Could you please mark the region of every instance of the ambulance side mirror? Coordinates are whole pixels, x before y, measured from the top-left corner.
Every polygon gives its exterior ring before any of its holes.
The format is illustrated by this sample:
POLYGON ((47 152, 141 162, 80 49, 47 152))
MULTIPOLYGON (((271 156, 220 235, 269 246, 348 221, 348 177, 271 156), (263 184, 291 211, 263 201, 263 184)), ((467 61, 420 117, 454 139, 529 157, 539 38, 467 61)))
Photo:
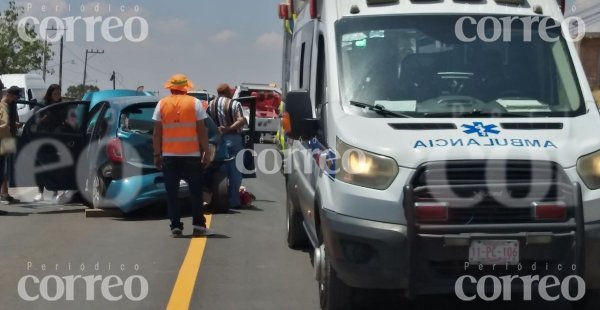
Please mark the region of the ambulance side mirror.
POLYGON ((291 139, 297 139, 308 140, 316 136, 318 127, 318 120, 313 117, 313 110, 309 92, 306 90, 300 90, 288 92, 285 102, 285 111, 289 116, 289 127, 287 134, 291 139))

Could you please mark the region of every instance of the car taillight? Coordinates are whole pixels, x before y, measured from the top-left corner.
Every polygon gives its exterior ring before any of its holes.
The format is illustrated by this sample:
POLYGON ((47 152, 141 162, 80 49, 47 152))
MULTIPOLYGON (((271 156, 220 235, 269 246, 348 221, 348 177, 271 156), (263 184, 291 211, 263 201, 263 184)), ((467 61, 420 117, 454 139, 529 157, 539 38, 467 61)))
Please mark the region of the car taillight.
POLYGON ((446 203, 415 203, 415 214, 417 221, 426 222, 448 222, 448 207, 446 203))
POLYGON ((534 212, 534 216, 536 220, 540 221, 557 220, 565 220, 567 215, 567 211, 566 204, 561 202, 553 202, 549 203, 533 203, 534 212))
POLYGON ((114 138, 116 139, 111 139, 107 144, 106 149, 107 155, 109 160, 114 163, 123 163, 124 159, 122 143, 120 139, 114 138))

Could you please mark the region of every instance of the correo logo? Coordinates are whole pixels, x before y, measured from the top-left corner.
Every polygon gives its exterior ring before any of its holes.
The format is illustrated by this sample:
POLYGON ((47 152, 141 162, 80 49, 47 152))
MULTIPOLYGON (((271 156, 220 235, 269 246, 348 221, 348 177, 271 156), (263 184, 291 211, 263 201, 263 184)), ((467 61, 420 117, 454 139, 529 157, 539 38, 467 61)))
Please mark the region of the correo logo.
POLYGON ((473 125, 464 124, 462 127, 465 128, 464 133, 469 134, 476 134, 480 137, 488 137, 489 134, 498 134, 501 132, 500 131, 496 129, 499 126, 492 124, 488 125, 484 125, 483 122, 474 122, 473 125))

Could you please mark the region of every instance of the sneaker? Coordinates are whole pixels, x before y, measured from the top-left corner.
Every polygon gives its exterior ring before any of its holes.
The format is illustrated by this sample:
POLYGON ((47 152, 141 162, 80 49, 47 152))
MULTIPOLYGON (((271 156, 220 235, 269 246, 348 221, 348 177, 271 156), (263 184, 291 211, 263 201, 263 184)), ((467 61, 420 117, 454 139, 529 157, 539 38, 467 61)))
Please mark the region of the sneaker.
POLYGON ((171 233, 173 238, 177 238, 182 236, 182 229, 177 227, 171 229, 171 233))
POLYGON ((60 194, 54 199, 56 204, 62 205, 63 204, 67 204, 71 203, 72 199, 72 196, 69 191, 66 191, 61 194, 60 194))
POLYGON ((7 205, 10 204, 20 203, 20 200, 17 199, 7 194, 8 195, 0 195, 0 203, 7 205))
POLYGON ((0 216, 3 215, 8 215, 8 212, 0 210, 0 216))
POLYGON ((44 200, 43 194, 40 193, 36 195, 33 200, 35 202, 39 202, 44 200))
POLYGON ((194 225, 193 235, 194 237, 211 236, 215 234, 213 231, 205 227, 195 226, 194 225))

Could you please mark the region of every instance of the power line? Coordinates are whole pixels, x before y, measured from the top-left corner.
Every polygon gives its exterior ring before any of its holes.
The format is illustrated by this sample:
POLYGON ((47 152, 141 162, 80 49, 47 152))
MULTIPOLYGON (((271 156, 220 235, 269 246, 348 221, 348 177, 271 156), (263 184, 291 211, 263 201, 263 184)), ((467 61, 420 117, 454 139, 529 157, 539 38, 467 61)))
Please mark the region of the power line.
POLYGON ((101 50, 90 50, 86 49, 86 54, 85 59, 84 70, 83 85, 85 88, 86 82, 87 73, 88 59, 88 55, 91 54, 104 54, 104 50, 100 51, 101 50))
POLYGON ((77 59, 82 62, 84 62, 84 60, 80 57, 72 50, 67 46, 65 46, 65 49, 70 53, 77 59))
POLYGON ((93 65, 88 64, 88 68, 89 68, 98 72, 106 75, 110 75, 111 73, 106 72, 96 68, 97 67, 91 66, 93 65))

